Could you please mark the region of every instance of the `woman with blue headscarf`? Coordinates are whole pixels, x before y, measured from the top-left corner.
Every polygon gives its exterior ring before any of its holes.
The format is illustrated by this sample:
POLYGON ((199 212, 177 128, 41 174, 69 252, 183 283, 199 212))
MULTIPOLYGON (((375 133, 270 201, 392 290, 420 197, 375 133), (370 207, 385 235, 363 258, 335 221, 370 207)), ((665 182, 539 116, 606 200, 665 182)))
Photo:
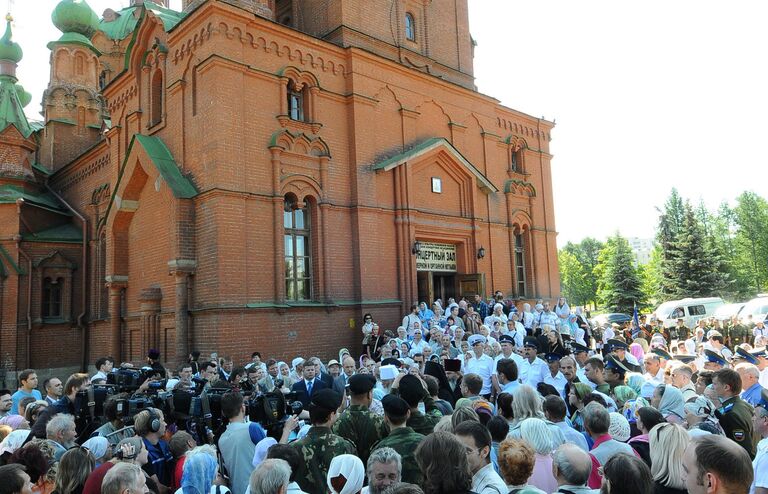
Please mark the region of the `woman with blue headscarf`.
POLYGON ((174 494, 226 494, 231 491, 226 487, 215 483, 218 476, 218 464, 213 447, 207 445, 195 448, 187 453, 183 468, 183 472, 181 482, 181 486, 174 494))

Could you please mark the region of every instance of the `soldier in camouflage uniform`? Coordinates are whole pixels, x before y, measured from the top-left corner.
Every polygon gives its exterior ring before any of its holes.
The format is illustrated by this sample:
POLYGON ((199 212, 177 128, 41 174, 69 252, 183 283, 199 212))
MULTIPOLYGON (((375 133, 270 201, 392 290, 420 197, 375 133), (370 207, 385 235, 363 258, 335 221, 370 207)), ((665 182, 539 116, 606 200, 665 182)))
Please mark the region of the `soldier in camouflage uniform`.
POLYGON ((304 463, 295 478, 302 490, 310 494, 323 494, 327 492, 326 478, 332 459, 337 456, 344 454, 356 455, 357 451, 355 445, 349 441, 332 433, 331 428, 337 417, 337 410, 341 403, 342 398, 340 394, 330 389, 323 389, 313 394, 309 406, 309 410, 312 426, 305 437, 292 443, 291 446, 297 449, 304 459, 304 463))
POLYGON ((434 400, 428 393, 426 384, 421 378, 411 375, 402 375, 401 373, 392 385, 392 389, 396 389, 400 397, 404 399, 410 408, 410 416, 407 422, 407 426, 411 428, 416 432, 425 435, 432 433, 436 424, 441 420, 442 414, 437 407, 434 400), (423 400, 426 413, 419 412, 418 405, 423 400))
POLYGON ((351 404, 338 418, 333 427, 333 433, 351 441, 357 448, 357 455, 366 465, 372 445, 387 435, 388 430, 382 417, 370 411, 369 407, 372 401, 372 391, 376 383, 375 377, 369 374, 356 374, 349 378, 348 387, 351 399, 351 404))
POLYGON ((749 329, 748 327, 740 323, 737 316, 734 316, 731 321, 731 323, 729 326, 728 331, 730 338, 731 347, 735 348, 737 346, 742 343, 749 341, 749 329))
POLYGON ((394 395, 388 395, 383 398, 382 403, 385 413, 385 419, 390 430, 389 435, 374 445, 371 451, 387 447, 391 448, 401 455, 402 461, 402 481, 419 485, 422 480, 422 475, 415 458, 414 452, 425 436, 416 432, 410 427, 406 426, 406 422, 410 414, 410 406, 401 398, 394 395))

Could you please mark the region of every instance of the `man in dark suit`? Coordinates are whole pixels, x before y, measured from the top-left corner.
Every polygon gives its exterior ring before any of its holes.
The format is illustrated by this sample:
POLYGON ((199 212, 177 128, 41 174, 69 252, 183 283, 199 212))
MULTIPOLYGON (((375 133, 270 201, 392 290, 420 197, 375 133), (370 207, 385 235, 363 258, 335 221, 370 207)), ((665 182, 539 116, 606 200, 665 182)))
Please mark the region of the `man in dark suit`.
POLYGON ((315 368, 316 379, 322 381, 325 385, 328 389, 333 387, 333 377, 329 374, 322 371, 322 364, 321 360, 317 357, 311 357, 313 358, 307 359, 315 368))
POLYGON ((297 392, 305 410, 308 410, 310 399, 318 390, 330 388, 327 384, 317 377, 315 363, 310 359, 306 359, 303 363, 302 380, 294 383, 291 389, 292 392, 297 392))
POLYGON ((347 356, 343 359, 342 366, 342 371, 340 375, 333 381, 333 385, 332 389, 343 395, 349 378, 355 374, 356 368, 356 364, 354 358, 347 356))

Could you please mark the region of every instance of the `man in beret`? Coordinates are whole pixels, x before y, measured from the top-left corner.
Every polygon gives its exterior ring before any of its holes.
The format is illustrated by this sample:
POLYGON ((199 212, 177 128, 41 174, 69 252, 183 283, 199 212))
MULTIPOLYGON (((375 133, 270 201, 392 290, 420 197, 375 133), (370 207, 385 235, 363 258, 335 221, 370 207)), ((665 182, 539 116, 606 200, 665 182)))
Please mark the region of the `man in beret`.
POLYGON ((427 385, 420 377, 410 374, 400 374, 395 380, 392 386, 392 390, 397 390, 397 394, 409 405, 410 411, 410 415, 407 421, 407 425, 417 432, 426 435, 432 433, 436 424, 441 420, 442 414, 437 407, 433 398, 429 395, 427 385), (426 413, 422 413, 418 407, 419 403, 423 401, 426 413))
POLYGON ((373 397, 373 389, 376 384, 376 378, 369 374, 357 374, 349 378, 348 387, 350 398, 350 405, 339 417, 333 426, 333 432, 355 444, 357 449, 357 455, 363 462, 367 463, 372 445, 378 441, 388 433, 382 418, 369 410, 373 397))
POLYGON ((296 476, 297 481, 303 491, 312 494, 327 492, 326 479, 332 458, 344 454, 357 455, 356 446, 346 439, 334 434, 331 429, 337 418, 337 411, 341 404, 343 396, 329 388, 324 388, 312 394, 309 404, 309 411, 311 426, 305 437, 290 444, 303 456, 304 460, 296 476))
POLYGON ((408 403, 398 396, 390 394, 385 396, 381 402, 384 409, 386 424, 389 428, 389 435, 378 442, 372 447, 371 452, 381 448, 387 447, 391 448, 401 455, 402 461, 402 481, 419 485, 422 480, 422 474, 415 459, 415 451, 417 447, 426 436, 416 432, 406 424, 411 413, 408 403))

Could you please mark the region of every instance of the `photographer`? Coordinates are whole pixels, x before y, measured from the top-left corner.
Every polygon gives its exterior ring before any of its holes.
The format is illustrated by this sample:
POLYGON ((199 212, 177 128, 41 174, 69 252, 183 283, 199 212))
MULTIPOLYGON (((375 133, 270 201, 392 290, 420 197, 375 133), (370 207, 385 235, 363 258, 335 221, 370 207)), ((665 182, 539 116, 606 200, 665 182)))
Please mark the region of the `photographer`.
MULTIPOLYGON (((46 437, 46 425, 51 418, 58 413, 62 413, 77 416, 76 400, 78 392, 82 390, 87 390, 90 385, 88 374, 78 373, 72 375, 68 378, 64 387, 64 394, 62 398, 45 409, 39 416, 32 429, 31 433, 33 436, 41 439, 46 437)), ((78 424, 78 433, 82 432, 86 424, 78 424)))
MULTIPOLYGON (((229 421, 225 431, 220 438, 218 444, 224 466, 229 475, 232 492, 245 492, 253 467, 253 461, 256 444, 267 436, 266 432, 261 424, 253 422, 249 423, 245 421, 246 407, 242 393, 236 392, 228 392, 221 397, 221 414, 229 421)), ((296 428, 298 421, 297 416, 290 416, 285 423, 280 443, 287 443, 290 433, 296 428)))
POLYGON ((149 461, 143 468, 149 477, 159 484, 169 487, 172 483, 172 473, 171 469, 173 458, 168 443, 162 438, 166 430, 166 424, 162 410, 155 408, 146 408, 134 417, 134 428, 137 435, 141 437, 144 445, 148 453, 149 461))
POLYGON ((117 445, 122 439, 133 436, 133 429, 124 427, 124 423, 118 412, 118 404, 125 401, 129 398, 127 393, 122 393, 108 397, 104 404, 104 415, 106 422, 93 433, 91 437, 99 436, 107 438, 111 445, 117 445))

